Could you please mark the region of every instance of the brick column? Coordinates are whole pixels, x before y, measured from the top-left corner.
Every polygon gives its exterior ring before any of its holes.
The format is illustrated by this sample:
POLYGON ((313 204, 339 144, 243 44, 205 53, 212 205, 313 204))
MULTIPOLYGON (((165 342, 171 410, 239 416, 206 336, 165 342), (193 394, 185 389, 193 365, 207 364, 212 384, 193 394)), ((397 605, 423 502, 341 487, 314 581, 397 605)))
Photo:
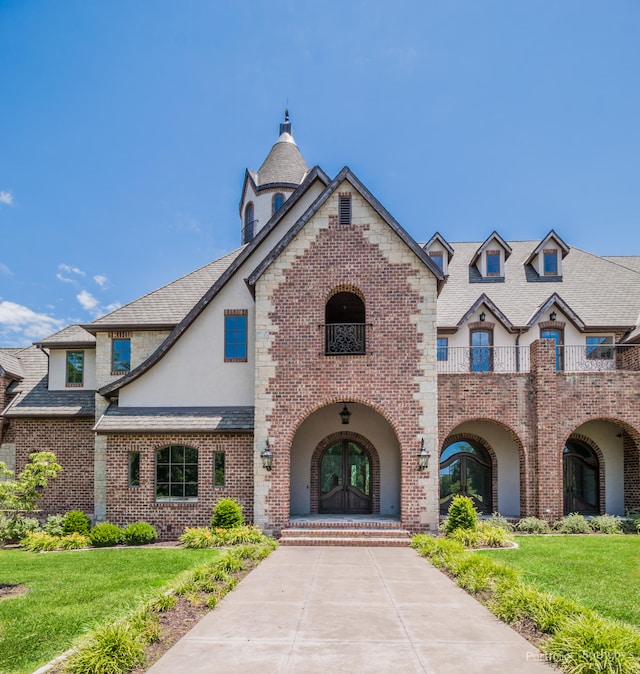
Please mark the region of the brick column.
POLYGON ((563 513, 562 449, 558 431, 559 426, 556 389, 557 376, 556 367, 555 341, 540 339, 532 343, 530 348, 533 404, 533 445, 528 469, 535 476, 534 489, 534 501, 530 506, 531 514, 549 520, 561 519, 563 513))
POLYGON ((624 505, 625 511, 640 508, 640 484, 637 479, 640 474, 640 450, 637 442, 637 438, 632 437, 629 432, 625 432, 623 436, 624 460, 624 505))

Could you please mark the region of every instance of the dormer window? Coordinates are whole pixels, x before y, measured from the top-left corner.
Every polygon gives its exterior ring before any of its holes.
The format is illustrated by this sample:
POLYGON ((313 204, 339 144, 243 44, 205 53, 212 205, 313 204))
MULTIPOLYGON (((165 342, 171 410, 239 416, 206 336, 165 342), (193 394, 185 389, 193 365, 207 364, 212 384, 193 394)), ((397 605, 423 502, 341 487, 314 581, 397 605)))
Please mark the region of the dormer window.
POLYGON ((553 249, 544 249, 543 254, 543 267, 545 276, 558 276, 558 252, 555 248, 553 249))
POLYGON ((443 270, 443 251, 430 251, 429 255, 434 263, 442 270, 443 270))
POLYGON ((501 259, 500 250, 486 250, 486 275, 492 277, 497 277, 501 276, 501 259))

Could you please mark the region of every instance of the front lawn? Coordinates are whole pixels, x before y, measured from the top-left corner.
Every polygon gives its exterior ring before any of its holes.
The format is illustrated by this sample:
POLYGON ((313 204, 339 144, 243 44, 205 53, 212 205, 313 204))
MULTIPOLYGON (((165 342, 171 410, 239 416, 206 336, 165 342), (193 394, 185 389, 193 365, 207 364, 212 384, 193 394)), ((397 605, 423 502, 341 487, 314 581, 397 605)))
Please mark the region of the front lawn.
POLYGON ((19 596, 0 600, 0 671, 8 674, 32 672, 40 666, 69 648, 74 638, 99 623, 122 616, 140 599, 151 595, 181 571, 212 560, 220 554, 219 550, 203 549, 131 548, 121 548, 36 554, 14 550, 0 550, 0 584, 19 584, 27 587, 28 593, 19 596))
POLYGON ((640 536, 587 536, 520 536, 516 538, 519 548, 496 551, 483 551, 477 553, 522 569, 524 582, 577 602, 606 616, 619 619, 640 626, 640 536))

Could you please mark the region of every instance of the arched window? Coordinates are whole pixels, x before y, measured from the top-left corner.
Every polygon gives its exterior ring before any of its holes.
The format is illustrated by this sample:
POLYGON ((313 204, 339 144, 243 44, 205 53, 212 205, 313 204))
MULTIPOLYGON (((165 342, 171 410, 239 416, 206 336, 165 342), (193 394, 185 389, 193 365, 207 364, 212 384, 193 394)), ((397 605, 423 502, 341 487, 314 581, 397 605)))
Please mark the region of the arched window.
POLYGON ((592 514, 599 514, 600 510, 599 477, 599 463, 597 455, 592 448, 581 442, 571 440, 566 443, 563 454, 564 515, 576 512, 587 515, 592 514))
POLYGON ((453 443, 444 449, 440 458, 440 514, 446 514, 453 497, 457 495, 469 496, 473 501, 476 508, 481 512, 492 513, 492 473, 491 460, 486 450, 475 442, 465 440, 453 443))
POLYGON ((242 243, 244 244, 248 243, 252 240, 254 232, 254 206, 252 202, 250 202, 245 206, 244 222, 242 236, 242 243))
POLYGON ((365 308, 363 300, 355 294, 350 292, 338 292, 331 297, 325 306, 325 355, 333 355, 364 354, 366 350, 365 317, 365 308))
POLYGON ((284 203, 284 195, 281 193, 277 193, 273 196, 272 203, 272 214, 280 209, 284 203))
POLYGON ((160 502, 191 501, 197 501, 198 495, 198 450, 192 447, 180 445, 171 445, 156 450, 156 501, 160 502))

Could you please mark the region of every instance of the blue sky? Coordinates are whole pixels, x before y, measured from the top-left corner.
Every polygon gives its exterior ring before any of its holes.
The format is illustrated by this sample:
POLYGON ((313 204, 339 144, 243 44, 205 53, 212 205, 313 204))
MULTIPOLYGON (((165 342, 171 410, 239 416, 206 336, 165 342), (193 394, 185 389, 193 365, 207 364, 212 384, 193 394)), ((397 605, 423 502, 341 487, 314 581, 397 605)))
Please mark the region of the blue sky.
POLYGON ((85 323, 206 263, 240 244, 238 205, 245 166, 257 170, 273 144, 288 101, 296 140, 309 166, 319 165, 332 176, 347 164, 412 236, 424 242, 437 230, 450 241, 483 240, 495 229, 507 240, 540 239, 553 227, 569 245, 608 255, 640 254, 640 3, 635 0, 492 1, 486 0, 349 1, 314 3, 295 1, 127 0, 0 0, 0 132, 0 346, 25 346, 71 323, 85 323))

